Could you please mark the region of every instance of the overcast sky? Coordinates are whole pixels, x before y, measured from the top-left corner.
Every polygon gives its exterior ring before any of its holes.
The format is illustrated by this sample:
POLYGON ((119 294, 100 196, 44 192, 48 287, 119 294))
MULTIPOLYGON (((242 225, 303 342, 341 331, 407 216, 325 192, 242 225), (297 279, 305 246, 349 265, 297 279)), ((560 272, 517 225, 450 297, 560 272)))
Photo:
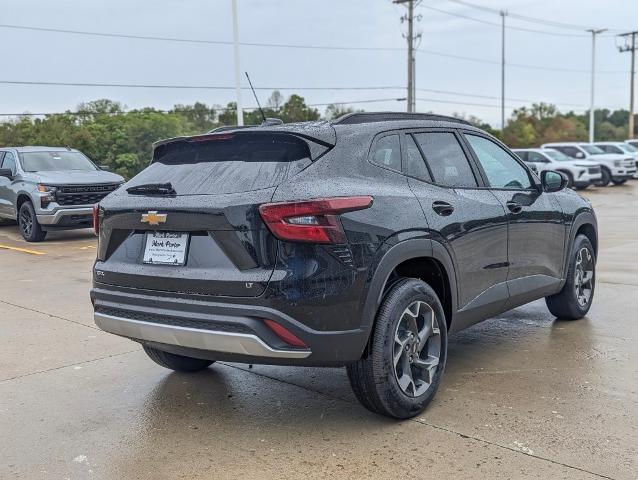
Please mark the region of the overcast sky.
MULTIPOLYGON (((17 81, 211 86, 230 87, 234 86, 233 46, 114 38, 12 29, 8 25, 139 35, 225 41, 232 41, 231 0, 57 0, 3 0, 0 4, 0 50, 3 54, 0 81, 17 81)), ((355 51, 241 46, 241 71, 248 70, 255 86, 279 88, 285 96, 296 91, 312 104, 405 97, 406 67, 405 41, 401 36, 407 27, 398 20, 406 9, 387 0, 238 0, 241 42, 256 43, 388 48, 393 50, 355 51), (383 90, 314 89, 310 87, 402 87, 383 90)), ((499 122, 500 74, 500 38, 499 15, 444 0, 424 0, 416 12, 422 16, 417 28, 422 35, 417 62, 417 110, 449 114, 455 112, 475 115, 497 126, 499 122), (480 59, 474 62, 432 53, 480 59), (448 15, 433 8, 462 16, 448 15)), ((585 110, 589 102, 591 38, 579 30, 559 29, 509 18, 511 26, 565 34, 561 36, 507 29, 506 62, 571 71, 533 69, 513 65, 507 68, 506 95, 509 108, 540 101, 556 103, 563 109, 585 110)), ((0 113, 29 112, 56 112, 75 108, 78 103, 100 98, 119 100, 129 108, 148 106, 167 109, 178 103, 202 102, 223 105, 234 99, 234 90, 202 90, 0 84, 0 113)), ((610 28, 614 32, 638 28, 638 0, 467 0, 474 3, 519 14, 587 27, 610 28)), ((612 108, 628 107, 629 53, 618 53, 614 36, 609 34, 598 38, 597 105, 612 108)), ((389 101, 359 105, 367 110, 404 110, 405 102, 389 101)), ((256 105, 246 90, 243 95, 245 107, 256 105)), ((259 91, 263 103, 270 92, 259 91)))

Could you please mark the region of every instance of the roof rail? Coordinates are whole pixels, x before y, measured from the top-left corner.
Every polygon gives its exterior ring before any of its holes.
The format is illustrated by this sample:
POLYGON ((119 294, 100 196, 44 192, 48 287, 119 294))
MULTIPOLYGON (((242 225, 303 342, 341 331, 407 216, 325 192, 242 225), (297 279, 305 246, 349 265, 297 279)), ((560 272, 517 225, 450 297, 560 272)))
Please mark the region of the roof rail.
POLYGON ((331 123, 337 125, 356 124, 374 122, 396 121, 407 120, 418 120, 445 121, 470 125, 471 123, 463 119, 454 117, 434 114, 424 113, 392 112, 363 112, 359 113, 349 113, 338 118, 331 123))

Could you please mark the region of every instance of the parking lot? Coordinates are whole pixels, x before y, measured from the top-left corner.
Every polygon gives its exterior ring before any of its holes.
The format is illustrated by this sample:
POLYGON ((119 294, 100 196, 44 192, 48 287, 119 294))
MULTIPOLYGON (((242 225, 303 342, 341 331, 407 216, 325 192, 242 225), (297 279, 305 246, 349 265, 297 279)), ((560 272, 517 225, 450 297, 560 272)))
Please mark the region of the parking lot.
POLYGON ((153 478, 398 478, 597 478, 636 479, 638 473, 638 323, 630 307, 638 294, 637 230, 638 220, 638 180, 625 186, 586 190, 596 209, 601 230, 596 297, 588 318, 574 322, 554 321, 541 300, 451 336, 447 371, 437 397, 425 413, 411 421, 397 422, 371 414, 354 400, 344 369, 284 368, 217 363, 202 374, 175 374, 151 362, 136 343, 101 332, 94 326, 88 294, 96 241, 89 230, 51 234, 43 244, 26 244, 14 226, 0 227, 0 430, 4 433, 0 453, 0 478, 153 478))

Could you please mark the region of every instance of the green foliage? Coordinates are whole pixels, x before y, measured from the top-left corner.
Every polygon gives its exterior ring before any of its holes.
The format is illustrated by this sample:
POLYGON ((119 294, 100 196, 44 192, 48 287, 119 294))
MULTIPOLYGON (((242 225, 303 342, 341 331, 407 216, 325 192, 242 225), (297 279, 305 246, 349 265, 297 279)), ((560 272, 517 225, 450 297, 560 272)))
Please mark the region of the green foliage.
MULTIPOLYGON (((236 103, 231 101, 226 107, 211 106, 198 102, 192 105, 176 105, 170 111, 160 111, 150 108, 127 111, 121 103, 106 99, 100 99, 78 105, 78 111, 40 117, 25 115, 0 123, 0 146, 43 145, 72 147, 81 150, 99 165, 105 165, 129 179, 146 166, 151 159, 153 142, 166 138, 204 133, 219 125, 236 125, 236 103)), ((497 136, 512 147, 529 147, 552 141, 587 140, 588 113, 581 115, 570 112, 562 115, 554 105, 540 103, 515 110, 504 131, 491 129, 490 125, 473 116, 466 118, 469 122, 497 136)), ((285 123, 318 120, 321 116, 318 110, 307 105, 304 98, 295 94, 285 99, 280 92, 274 91, 264 105, 264 116, 282 119, 285 123)), ((604 109, 595 111, 597 140, 621 140, 627 137, 626 126, 629 118, 626 110, 611 111, 604 109)), ((324 118, 331 120, 347 113, 360 111, 340 104, 327 106, 324 118)), ((259 110, 244 111, 244 124, 257 125, 263 121, 259 110)))

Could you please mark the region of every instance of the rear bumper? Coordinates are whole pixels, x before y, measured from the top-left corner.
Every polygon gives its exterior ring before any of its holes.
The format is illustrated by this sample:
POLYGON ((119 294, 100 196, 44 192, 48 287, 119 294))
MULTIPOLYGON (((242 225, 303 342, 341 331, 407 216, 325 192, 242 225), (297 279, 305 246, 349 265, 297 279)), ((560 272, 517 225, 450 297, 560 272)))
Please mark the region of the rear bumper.
POLYGON ((367 341, 367 330, 319 331, 311 329, 284 312, 266 305, 267 300, 253 299, 240 304, 230 302, 243 300, 227 297, 215 297, 211 300, 202 295, 192 298, 169 296, 159 292, 112 286, 95 282, 91 294, 96 325, 103 330, 169 352, 199 358, 245 363, 302 366, 336 366, 343 365, 359 359, 367 341), (278 337, 265 323, 264 319, 273 320, 302 340, 309 347, 301 348, 290 346, 278 337))
POLYGON ((140 321, 99 313, 95 313, 94 317, 96 325, 104 331, 118 335, 143 341, 151 342, 207 351, 263 357, 282 358, 306 358, 311 354, 310 350, 286 350, 272 348, 257 336, 252 334, 236 333, 175 326, 170 326, 140 321))

